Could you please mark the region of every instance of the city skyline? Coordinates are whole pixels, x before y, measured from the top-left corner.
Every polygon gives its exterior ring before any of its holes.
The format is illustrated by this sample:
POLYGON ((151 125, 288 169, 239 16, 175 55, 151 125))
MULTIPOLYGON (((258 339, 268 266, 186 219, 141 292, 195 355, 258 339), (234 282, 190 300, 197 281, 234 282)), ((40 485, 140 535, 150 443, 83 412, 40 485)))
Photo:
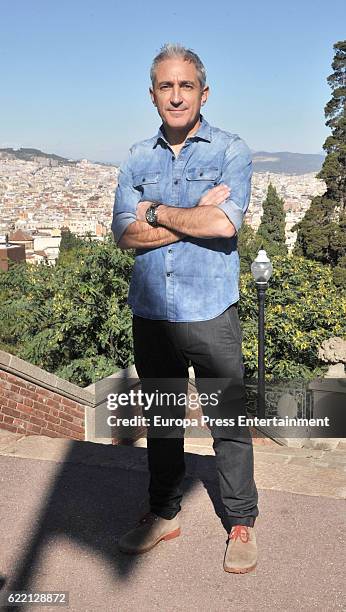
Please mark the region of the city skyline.
POLYGON ((129 5, 103 0, 96 6, 91 0, 77 0, 72 5, 65 0, 56 5, 49 5, 41 0, 33 0, 29 5, 20 1, 21 11, 17 12, 18 2, 4 1, 0 29, 3 86, 0 98, 0 115, 3 120, 0 133, 0 147, 32 147, 73 159, 84 158, 106 162, 122 162, 132 143, 154 135, 161 122, 150 101, 148 93, 150 63, 161 45, 168 41, 177 41, 194 49, 205 63, 211 94, 203 114, 210 123, 244 138, 253 151, 308 153, 321 154, 324 140, 331 132, 325 125, 324 108, 332 93, 325 79, 331 72, 334 42, 345 38, 342 26, 346 13, 343 1, 335 0, 332 13, 321 1, 308 0, 302 5, 293 0, 288 8, 268 0, 259 5, 252 0, 244 6, 233 5, 220 0, 211 9, 192 0, 188 7, 164 5, 155 0, 145 4, 135 3, 129 5))
MULTIPOLYGON (((323 150, 319 153, 297 153, 286 151, 265 151, 262 149, 258 151, 251 150, 253 163, 253 172, 269 172, 289 174, 305 174, 309 172, 318 172, 321 168, 326 154, 323 150), (287 159, 293 159, 293 170, 286 167, 275 169, 275 164, 269 162, 281 162, 287 166, 287 159), (266 167, 266 161, 273 167, 266 167), (279 157, 271 157, 276 154, 279 157), (302 163, 302 169, 298 167, 302 163), (262 168, 262 161, 265 165, 262 168), (314 161, 307 162, 308 159, 314 161), (307 164, 312 166, 308 168, 307 164)), ((34 146, 28 147, 13 147, 9 146, 5 147, 0 147, 0 158, 7 155, 13 155, 26 161, 32 161, 34 157, 41 158, 45 166, 47 158, 55 159, 59 159, 61 163, 74 163, 86 160, 92 163, 110 165, 119 167, 122 161, 116 160, 100 160, 87 158, 83 156, 74 159, 68 156, 61 156, 52 151, 43 151, 34 146)))
MULTIPOLYGON (((81 236, 90 231, 100 238, 110 231, 115 191, 119 169, 110 165, 94 164, 88 161, 51 166, 38 161, 25 161, 21 159, 0 156, 0 235, 17 228, 28 232, 44 227, 56 230, 64 226, 81 236)), ((310 204, 311 197, 322 194, 325 190, 325 182, 315 177, 316 173, 312 172, 299 175, 281 173, 255 172, 253 176, 251 198, 246 220, 255 230, 259 227, 262 210, 262 204, 266 196, 268 186, 271 182, 277 189, 279 196, 283 198, 286 215, 286 236, 288 246, 293 247, 296 234, 292 234, 290 230, 304 215, 310 204)), ((41 257, 41 246, 37 252, 41 257)))

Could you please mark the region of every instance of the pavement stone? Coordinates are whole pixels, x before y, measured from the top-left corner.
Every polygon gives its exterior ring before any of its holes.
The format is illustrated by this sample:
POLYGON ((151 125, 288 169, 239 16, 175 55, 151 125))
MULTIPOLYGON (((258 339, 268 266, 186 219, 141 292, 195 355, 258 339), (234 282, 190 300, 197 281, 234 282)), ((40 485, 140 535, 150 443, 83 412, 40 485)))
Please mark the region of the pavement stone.
POLYGON ((24 436, 21 434, 19 434, 12 432, 4 430, 0 430, 0 452, 15 444, 15 442, 22 438, 24 436))
MULTIPOLYGON (((275 490, 307 495, 328 497, 344 499, 346 487, 346 450, 327 450, 307 448, 284 447, 276 444, 269 446, 254 443, 255 478, 258 488, 275 490)), ((30 459, 39 459, 64 463, 78 463, 91 466, 110 467, 147 472, 146 440, 142 439, 136 442, 134 446, 117 446, 86 442, 75 441, 65 438, 52 438, 44 436, 23 436, 0 430, 0 454, 30 459)), ((216 477, 214 455, 211 436, 203 438, 186 438, 185 445, 187 475, 211 480, 216 477)))
POLYGON ((35 435, 29 436, 21 436, 17 439, 13 438, 9 444, 5 448, 1 448, 1 442, 0 445, 0 452, 8 455, 39 459, 43 458, 47 460, 58 461, 63 461, 68 449, 73 442, 69 439, 65 438, 55 438, 47 436, 35 435))
MULTIPOLYGON (((121 554, 117 549, 117 538, 140 517, 140 507, 148 487, 148 473, 135 469, 118 468, 116 464, 106 466, 81 464, 81 442, 71 444, 63 462, 4 455, 0 457, 2 499, 7 501, 0 509, 1 529, 0 570, 6 580, 1 592, 4 598, 9 589, 69 591, 71 612, 93 612, 97 610, 127 612, 136 610, 168 612, 207 610, 211 612, 256 612, 260 611, 307 612, 314 610, 332 612, 345 609, 344 564, 344 537, 345 517, 343 500, 317 497, 275 490, 259 490, 260 516, 255 524, 259 549, 259 562, 256 571, 247 575, 226 574, 222 568, 226 536, 218 514, 221 510, 213 457, 193 455, 195 476, 185 478, 185 492, 181 516, 182 536, 174 540, 161 543, 148 554, 135 557, 121 554)), ((111 450, 116 456, 145 455, 145 450, 113 447, 106 453, 95 445, 103 460, 111 450)), ((281 475, 291 466, 280 463, 275 466, 281 475)), ((57 607, 44 607, 49 611, 56 612, 57 607)), ((38 610, 33 606, 26 606, 26 610, 38 610)), ((296 474, 302 469, 295 465, 296 474)))

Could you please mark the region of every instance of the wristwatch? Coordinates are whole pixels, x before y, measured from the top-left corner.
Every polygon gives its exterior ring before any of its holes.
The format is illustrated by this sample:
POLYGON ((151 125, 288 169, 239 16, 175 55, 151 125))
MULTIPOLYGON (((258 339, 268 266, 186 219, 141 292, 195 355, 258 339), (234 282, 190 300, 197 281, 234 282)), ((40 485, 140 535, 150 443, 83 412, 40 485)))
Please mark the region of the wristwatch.
POLYGON ((152 203, 148 208, 145 215, 147 223, 153 227, 158 227, 157 212, 156 208, 157 209, 160 204, 161 203, 152 203))

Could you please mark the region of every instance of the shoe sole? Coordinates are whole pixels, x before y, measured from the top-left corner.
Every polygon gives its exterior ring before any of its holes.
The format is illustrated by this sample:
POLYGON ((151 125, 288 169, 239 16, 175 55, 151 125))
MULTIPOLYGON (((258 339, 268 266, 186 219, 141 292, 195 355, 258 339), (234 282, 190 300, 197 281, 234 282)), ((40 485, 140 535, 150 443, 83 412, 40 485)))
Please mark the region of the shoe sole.
POLYGON ((224 571, 228 572, 229 573, 243 574, 248 573, 252 571, 257 567, 257 563, 254 564, 254 565, 248 568, 226 568, 224 565, 224 571))
POLYGON ((175 538, 181 535, 181 530, 182 529, 178 528, 177 529, 163 536, 162 536, 158 539, 152 544, 144 549, 136 550, 131 550, 124 547, 123 549, 120 545, 118 548, 121 552, 128 554, 134 554, 132 555, 145 553, 149 551, 153 548, 161 541, 167 541, 175 538))

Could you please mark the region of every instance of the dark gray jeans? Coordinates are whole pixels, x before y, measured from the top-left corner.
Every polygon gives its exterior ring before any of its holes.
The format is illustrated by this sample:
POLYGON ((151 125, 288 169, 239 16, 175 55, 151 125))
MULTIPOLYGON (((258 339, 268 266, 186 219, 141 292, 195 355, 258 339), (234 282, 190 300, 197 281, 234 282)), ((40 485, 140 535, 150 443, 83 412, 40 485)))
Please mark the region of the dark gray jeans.
MULTIPOLYGON (((232 304, 224 313, 209 321, 179 323, 146 319, 137 316, 133 316, 133 329, 135 364, 144 391, 153 391, 154 387, 162 391, 172 391, 172 381, 175 392, 187 391, 188 371, 189 364, 194 367, 196 384, 199 393, 216 391, 221 392, 221 400, 216 412, 209 407, 202 408, 205 415, 234 418, 237 423, 237 416, 245 413, 245 404, 243 378, 244 373, 241 346, 242 336, 236 304, 232 304)), ((226 527, 230 530, 234 524, 253 525, 258 514, 258 496, 254 478, 252 439, 248 428, 226 427, 210 427, 216 459, 221 496, 224 506, 226 527)), ((163 436, 148 428, 148 459, 150 474, 149 496, 151 510, 163 518, 171 519, 180 511, 183 492, 182 485, 185 472, 183 430, 177 427, 163 436)), ((174 416, 184 416, 186 408, 179 408, 174 416)), ((156 407, 148 414, 161 413, 163 409, 156 407)))

